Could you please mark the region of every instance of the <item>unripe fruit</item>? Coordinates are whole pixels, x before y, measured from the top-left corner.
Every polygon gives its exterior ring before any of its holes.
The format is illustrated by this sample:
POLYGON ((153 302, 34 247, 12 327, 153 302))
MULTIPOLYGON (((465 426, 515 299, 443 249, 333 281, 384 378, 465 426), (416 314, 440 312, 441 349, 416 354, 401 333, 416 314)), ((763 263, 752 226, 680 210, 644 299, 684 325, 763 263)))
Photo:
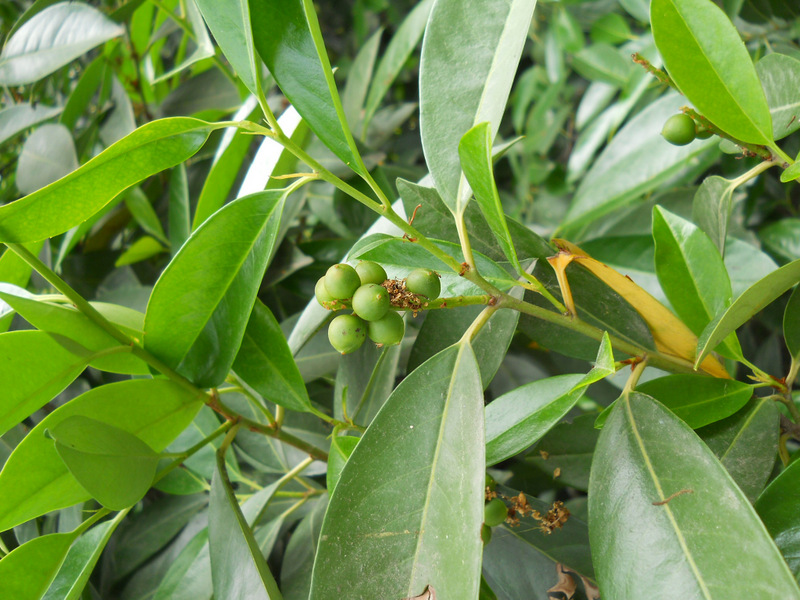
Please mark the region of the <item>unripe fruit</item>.
POLYGON ((713 134, 713 132, 709 129, 703 129, 698 131, 697 132, 696 136, 698 140, 699 139, 704 140, 710 138, 713 134))
POLYGON ((372 261, 361 261, 355 266, 356 271, 360 278, 361 284, 365 285, 369 283, 382 284, 387 278, 387 274, 383 267, 377 263, 372 261))
POLYGON ((481 539, 484 545, 487 545, 491 541, 492 535, 492 531, 491 527, 490 527, 485 524, 483 524, 481 528, 481 539))
POLYGON ((336 264, 328 269, 324 278, 325 287, 330 295, 335 299, 350 299, 361 284, 361 280, 354 268, 346 264, 336 264))
POLYGON ((415 294, 424 296, 431 300, 438 298, 441 290, 441 286, 438 274, 434 271, 425 269, 416 269, 410 273, 406 280, 406 289, 415 294))
POLYGON ((666 121, 661 132, 663 137, 672 144, 682 146, 690 143, 696 138, 696 129, 694 121, 687 114, 681 113, 672 116, 666 121))
POLYGON ((402 316, 394 311, 390 310, 382 319, 376 321, 372 321, 367 324, 369 338, 378 345, 392 345, 399 344, 403 338, 405 325, 402 316))
POLYGON ((506 518, 508 514, 508 510, 504 502, 499 498, 495 498, 485 505, 484 510, 484 524, 490 527, 493 527, 501 524, 506 518))
POLYGON ((325 281, 325 276, 322 276, 317 282, 315 286, 315 296, 319 304, 325 308, 329 308, 325 303, 330 303, 335 301, 335 300, 326 289, 324 281, 325 281))
POLYGON ((356 351, 363 343, 366 336, 366 323, 357 316, 349 314, 343 314, 334 318, 329 325, 328 333, 328 337, 331 344, 335 349, 343 354, 347 354, 356 351))
POLYGON ((358 316, 367 321, 376 321, 384 317, 388 312, 390 305, 390 298, 387 290, 378 284, 373 283, 369 283, 358 288, 353 296, 352 303, 353 310, 358 316))

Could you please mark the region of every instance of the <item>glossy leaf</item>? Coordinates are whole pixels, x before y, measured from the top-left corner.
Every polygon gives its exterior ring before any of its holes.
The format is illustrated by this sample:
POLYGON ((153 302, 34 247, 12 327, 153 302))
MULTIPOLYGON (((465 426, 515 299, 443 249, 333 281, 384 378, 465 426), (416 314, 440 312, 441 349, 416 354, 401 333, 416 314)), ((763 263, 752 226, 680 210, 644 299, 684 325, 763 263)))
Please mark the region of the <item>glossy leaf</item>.
POLYGON ((53 428, 69 416, 85 416, 119 428, 135 435, 156 451, 161 451, 189 424, 201 406, 201 400, 182 387, 167 380, 151 380, 139 379, 119 382, 92 389, 52 412, 35 427, 16 448, 0 472, 0 495, 4 500, 0 507, 0 531, 6 530, 28 520, 54 510, 87 500, 90 496, 71 475, 57 453, 53 441, 45 437, 44 431, 53 428))
POLYGON ((753 316, 785 292, 800 282, 800 260, 796 260, 770 273, 751 286, 737 298, 727 310, 708 324, 700 336, 697 345, 697 357, 695 361, 695 366, 701 361, 724 339, 753 316))
POLYGON ((464 134, 459 144, 459 154, 463 171, 474 193, 476 201, 505 255, 520 273, 525 272, 519 262, 510 232, 506 222, 502 204, 495 182, 492 164, 492 145, 490 125, 487 121, 477 125, 464 134))
POLYGON ((215 596, 232 600, 281 600, 282 596, 254 538, 251 530, 241 510, 225 469, 224 456, 218 454, 216 471, 212 480, 209 513, 209 541, 211 568, 215 596))
POLYGON ((742 410, 727 418, 700 429, 696 433, 703 439, 750 501, 754 502, 763 489, 773 470, 778 449, 778 439, 780 434, 779 413, 775 401, 769 398, 754 398, 742 410))
POLYGON ((113 265, 119 267, 138 263, 163 253, 165 249, 161 242, 150 236, 143 236, 131 244, 118 258, 113 265))
POLYGON ((800 592, 784 561, 752 507, 711 452, 684 423, 653 399, 643 394, 634 393, 620 398, 600 436, 595 453, 589 492, 590 539, 595 567, 602 595, 614 598, 703 598, 728 597, 799 598, 800 592), (749 550, 745 553, 732 539, 747 540, 749 550))
POLYGON ((255 47, 283 92, 311 129, 330 150, 348 166, 361 175, 368 173, 358 152, 346 121, 312 2, 308 0, 249 0, 250 16, 254 34, 255 47))
MULTIPOLYGON (((701 333, 706 325, 730 304, 732 293, 730 280, 722 258, 709 237, 698 227, 657 205, 653 212, 653 237, 655 241, 655 266, 660 284, 675 311, 696 335, 701 333)), ((735 336, 723 340, 723 347, 726 354, 735 357, 741 357, 741 349, 735 336)))
POLYGON ((486 465, 491 466, 520 452, 534 443, 569 412, 584 394, 584 389, 574 390, 583 376, 577 375, 562 375, 539 380, 520 387, 497 398, 486 407, 486 465))
MULTIPOLYGON (((80 345, 96 354, 112 348, 119 347, 121 344, 84 315, 70 306, 48 303, 35 298, 27 298, 0 292, 0 299, 6 302, 22 317, 39 330, 74 340, 79 340, 80 345)), ((94 303, 95 308, 122 331, 135 339, 141 339, 143 315, 134 310, 119 306, 99 303, 94 303)), ((129 374, 148 374, 147 364, 129 352, 107 353, 99 358, 90 357, 92 366, 101 370, 129 374)))
POLYGON ((26 129, 41 122, 59 115, 62 111, 62 107, 54 107, 38 104, 20 103, 3 108, 0 112, 0 145, 26 129))
POLYGON ((756 63, 756 71, 764 89, 772 120, 772 133, 775 140, 781 139, 800 129, 800 121, 797 117, 799 106, 796 90, 800 87, 800 60, 780 53, 772 53, 765 56, 756 63))
POLYGON ((583 414, 573 418, 571 422, 564 421, 558 424, 545 434, 532 451, 524 459, 525 464, 534 465, 545 474, 548 480, 552 480, 555 485, 566 485, 586 492, 589 486, 590 470, 599 433, 596 429, 594 414, 583 414))
POLYGON ((41 600, 75 600, 79 599, 100 556, 114 531, 127 513, 122 511, 114 519, 101 523, 82 535, 72 546, 58 572, 41 600))
POLYGON ((249 90, 256 95, 261 93, 259 77, 260 62, 257 57, 254 47, 249 5, 247 0, 195 0, 197 6, 223 53, 235 70, 237 75, 249 90))
POLYGON ((732 194, 736 187, 735 182, 716 176, 711 176, 704 179, 694 197, 692 213, 692 219, 697 225, 702 230, 707 234, 720 254, 724 255, 728 224, 732 208, 732 194))
POLYGON ((790 297, 785 310, 783 320, 783 329, 784 339, 791 356, 795 360, 800 360, 800 287, 797 287, 790 297))
POLYGON ((732 415, 745 405, 754 393, 751 385, 730 379, 721 379, 682 374, 677 374, 658 378, 643 383, 637 386, 637 391, 650 396, 657 400, 694 429, 704 426, 732 415))
POLYGON ((490 0, 466 3, 455 0, 438 0, 432 8, 423 42, 420 69, 420 132, 427 165, 442 199, 453 212, 461 213, 470 196, 469 187, 462 175, 458 152, 458 144, 464 134, 478 123, 489 122, 491 139, 497 133, 530 24, 536 0, 490 0))
POLYGON ((786 183, 797 180, 800 176, 800 168, 798 165, 799 163, 795 162, 783 171, 780 176, 780 180, 782 183, 786 183))
POLYGON ((146 349, 158 356, 174 369, 202 387, 218 386, 227 376, 243 338, 248 319, 275 240, 284 198, 282 191, 268 191, 243 197, 225 206, 196 230, 163 272, 153 290, 146 313, 144 343, 146 349))
MULTIPOLYGON (((401 345, 381 347, 366 343, 356 352, 342 357, 337 369, 334 393, 334 417, 340 420, 344 419, 343 405, 346 401, 347 416, 357 424, 365 426, 369 425, 394 388, 401 354, 401 345), (341 398, 341 402, 336 401, 341 398)), ((328 473, 330 478, 334 459, 329 458, 328 473)), ((329 484, 328 489, 332 490, 329 484)))
POLYGON ((361 438, 354 436, 334 436, 331 442, 326 479, 328 493, 332 495, 339 480, 342 469, 361 438))
POLYGON ((301 376, 292 356, 279 324, 269 309, 257 298, 232 368, 239 377, 265 400, 295 411, 314 411, 301 376))
POLYGON ((67 128, 60 124, 45 124, 36 129, 26 140, 18 160, 16 175, 16 186, 24 194, 30 194, 65 176, 78 167, 78 162, 74 145, 71 134, 67 128))
POLYGON ((373 71, 384 28, 378 28, 360 48, 352 63, 342 95, 343 110, 349 125, 354 133, 358 132, 361 126, 368 87, 373 77, 373 71))
POLYGON ((572 65, 576 72, 591 81, 600 81, 621 87, 625 85, 632 71, 632 63, 626 59, 618 49, 606 42, 600 42, 585 47, 574 55, 572 65))
POLYGON ((55 577, 76 537, 76 533, 56 533, 35 538, 15 549, 0 561, 0 596, 16 600, 37 600, 42 597, 55 577))
POLYGON ((327 504, 323 496, 316 504, 313 510, 303 518, 293 533, 287 545, 281 571, 281 589, 286 600, 307 600, 309 596, 314 560, 327 504))
POLYGON ((722 10, 708 0, 652 0, 651 5, 651 23, 656 44, 670 76, 680 90, 699 111, 722 130, 743 141, 758 144, 772 143, 772 123, 767 101, 749 54, 735 27, 722 10))
POLYGON ((4 433, 44 405, 65 388, 82 372, 90 360, 92 354, 80 345, 67 338, 38 331, 14 331, 0 335, 0 381, 5 382, 4 392, 0 400, 0 434, 4 433))
POLYGON ((483 516, 483 395, 472 347, 464 343, 449 347, 415 370, 397 387, 362 438, 346 464, 326 514, 316 558, 310 599, 341 599, 341 582, 347 582, 348 593, 356 597, 376 598, 415 597, 431 585, 441 597, 472 598, 478 595, 481 554, 479 531, 483 516))
POLYGON ((0 85, 16 86, 35 82, 101 44, 124 33, 124 28, 106 17, 96 9, 84 3, 62 2, 40 11, 18 29, 6 43, 0 56, 0 85))
POLYGON ((159 459, 158 454, 136 436, 124 430, 88 417, 75 415, 62 421, 47 432, 55 441, 56 450, 72 475, 85 490, 102 505, 112 510, 122 510, 138 502, 148 490, 154 478, 159 459))
POLYGON ((433 4, 433 0, 422 0, 405 18, 388 44, 375 69, 364 106, 363 129, 365 133, 371 120, 394 81, 421 38, 433 4))
POLYGON ((88 219, 128 187, 158 172, 182 162, 199 150, 209 133, 218 126, 195 119, 178 117, 154 121, 144 125, 107 149, 65 177, 23 198, 0 207, 0 242, 26 242, 40 240, 60 234, 88 219))
POLYGON ((660 134, 664 121, 686 104, 686 99, 676 94, 668 94, 650 105, 630 120, 614 137, 594 163, 579 185, 567 214, 558 233, 562 236, 571 238, 597 218, 629 204, 641 196, 684 171, 693 160, 704 157, 716 144, 715 140, 697 141, 682 147, 672 145, 666 142, 660 134))
POLYGON ((763 229, 759 233, 759 237, 767 250, 788 261, 800 259, 800 219, 790 217, 774 222, 763 229))
POLYGON ((770 483, 756 501, 755 507, 765 526, 774 539, 795 578, 800 582, 800 537, 798 533, 800 529, 800 520, 794 503, 786 500, 798 497, 800 493, 800 462, 794 461, 770 483))

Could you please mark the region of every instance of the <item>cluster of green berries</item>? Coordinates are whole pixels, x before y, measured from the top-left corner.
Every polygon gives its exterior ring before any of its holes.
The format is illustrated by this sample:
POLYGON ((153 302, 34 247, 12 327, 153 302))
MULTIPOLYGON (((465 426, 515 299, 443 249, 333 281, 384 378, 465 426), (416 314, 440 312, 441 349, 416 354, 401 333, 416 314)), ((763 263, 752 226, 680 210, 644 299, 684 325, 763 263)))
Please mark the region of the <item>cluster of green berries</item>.
POLYGON ((680 113, 670 117, 665 123, 662 130, 662 136, 669 142, 674 145, 682 146, 691 143, 695 138, 706 139, 711 136, 712 132, 706 129, 698 129, 693 119, 685 113, 680 113))
MULTIPOLYGON (((404 322, 401 315, 393 309, 389 289, 398 282, 388 279, 384 268, 373 261, 362 261, 354 268, 346 264, 334 264, 316 284, 315 295, 319 304, 330 310, 345 308, 348 302, 354 313, 338 315, 331 321, 328 331, 329 341, 335 349, 343 354, 354 352, 362 345, 367 336, 379 346, 400 344, 404 335, 404 322)), ((404 289, 412 294, 424 296, 430 300, 437 298, 440 292, 439 275, 433 271, 418 269, 411 273, 405 281, 404 289)))

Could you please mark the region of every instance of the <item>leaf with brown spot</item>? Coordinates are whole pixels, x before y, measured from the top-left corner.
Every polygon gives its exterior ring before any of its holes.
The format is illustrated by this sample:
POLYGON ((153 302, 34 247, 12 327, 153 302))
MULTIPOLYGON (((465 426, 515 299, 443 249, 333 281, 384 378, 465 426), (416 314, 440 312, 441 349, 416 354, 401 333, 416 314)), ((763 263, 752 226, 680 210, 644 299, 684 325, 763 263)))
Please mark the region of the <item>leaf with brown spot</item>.
POLYGON ((559 600, 558 597, 553 595, 553 593, 562 593, 566 596, 566 600, 570 600, 574 597, 576 590, 576 584, 572 576, 566 571, 561 563, 558 563, 556 568, 559 579, 555 585, 547 590, 548 597, 554 600, 559 600))

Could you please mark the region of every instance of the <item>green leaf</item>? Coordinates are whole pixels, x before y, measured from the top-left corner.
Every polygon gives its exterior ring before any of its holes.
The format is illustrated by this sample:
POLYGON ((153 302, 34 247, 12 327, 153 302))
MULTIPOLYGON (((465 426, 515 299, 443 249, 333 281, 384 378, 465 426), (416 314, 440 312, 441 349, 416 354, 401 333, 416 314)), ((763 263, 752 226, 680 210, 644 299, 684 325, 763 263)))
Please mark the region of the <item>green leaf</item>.
POLYGON ((466 3, 455 0, 439 0, 432 8, 423 41, 420 68, 419 90, 420 102, 420 132, 427 165, 445 204, 455 213, 462 213, 470 197, 469 187, 462 175, 457 146, 465 133, 478 123, 489 121, 492 139, 497 133, 532 18, 536 0, 486 0, 466 3))
MULTIPOLYGON (((195 1, 180 3, 182 22, 182 29, 184 29, 184 39, 191 40, 193 44, 193 51, 180 54, 184 58, 171 68, 153 78, 151 73, 151 84, 165 81, 196 63, 215 54, 215 48, 209 36, 202 16, 195 1), (190 26, 191 31, 186 31, 186 26, 190 26)), ((172 13, 168 14, 175 20, 172 13)))
POLYGON ((274 244, 284 201, 283 191, 266 191, 241 198, 223 207, 194 232, 163 272, 153 290, 146 313, 144 343, 146 348, 202 388, 220 384, 228 374, 242 340, 251 310, 274 244))
POLYGON ((784 339, 787 347, 793 360, 800 361, 800 286, 792 294, 786 306, 783 319, 783 327, 784 339))
POLYGON ((664 121, 685 104, 686 100, 677 94, 668 94, 650 105, 630 120, 614 137, 594 163, 578 187, 569 210, 558 233, 559 237, 577 238, 582 227, 588 226, 599 217, 628 205, 644 194, 685 171, 689 164, 712 153, 717 144, 714 140, 698 141, 683 147, 675 146, 666 142, 660 134, 664 121))
POLYGON ((0 472, 0 495, 4 500, 0 507, 0 532, 48 512, 87 500, 90 496, 71 475, 56 451, 53 441, 44 436, 44 430, 53 428, 70 416, 85 416, 119 428, 135 435, 156 451, 161 451, 190 423, 202 404, 200 398, 183 387, 166 380, 152 380, 138 379, 109 384, 90 390, 52 412, 35 427, 16 448, 0 472))
MULTIPOLYGON (((34 298, 27 298, 0 292, 0 299, 6 302, 22 317, 36 328, 49 333, 80 341, 81 346, 96 354, 112 348, 119 347, 120 343, 83 314, 70 306, 59 304, 53 304, 34 298)), ((120 306, 101 303, 93 303, 94 307, 117 327, 135 339, 141 339, 143 315, 137 311, 120 306)), ((148 374, 147 365, 139 358, 128 352, 110 353, 99 358, 89 357, 91 366, 101 370, 127 374, 148 374)))
MULTIPOLYGON (((655 267, 661 287, 678 315, 694 334, 699 335, 707 324, 730 305, 732 294, 731 283, 722 258, 710 238, 698 227, 659 206, 653 208, 653 237, 655 241, 655 267)), ((724 354, 736 358, 741 357, 743 353, 735 336, 723 340, 724 354)))
POLYGON ((795 162, 783 171, 780 176, 780 182, 787 183, 796 180, 800 177, 800 162, 795 162))
POLYGON ((73 542, 77 536, 73 532, 46 535, 35 538, 15 549, 0 561, 0 597, 17 600, 38 600, 44 595, 63 563, 73 542))
POLYGON ((788 217, 772 223, 759 232, 759 236, 766 249, 784 259, 790 261, 800 258, 800 219, 788 217))
POLYGON ((541 379, 520 387, 497 398, 488 405, 485 412, 486 432, 486 465, 490 466, 517 454, 536 442, 571 410, 584 394, 585 389, 574 389, 583 377, 578 374, 573 375, 563 375, 541 379))
POLYGON ((260 64, 254 48, 249 5, 247 0, 195 0, 197 6, 223 53, 234 69, 236 74, 250 91, 257 96, 261 93, 259 74, 260 64))
POLYGON ((561 422, 546 433, 532 451, 524 459, 525 464, 534 465, 557 484, 567 485, 579 490, 588 491, 591 465, 599 433, 594 426, 594 414, 584 414, 573 418, 572 422, 561 422))
MULTIPOLYGON (((334 394, 334 416, 340 420, 344 419, 343 403, 346 401, 347 416, 356 423, 365 426, 369 425, 394 388, 401 354, 401 345, 378 347, 373 344, 364 343, 358 351, 341 357, 336 375, 334 394)), ((329 474, 331 467, 331 459, 329 459, 329 474)))
POLYGON ((153 600, 197 600, 201 598, 208 600, 213 596, 213 585, 210 572, 210 564, 208 540, 208 528, 199 532, 183 549, 170 566, 154 595, 153 600))
POLYGON ((722 10, 709 0, 652 0, 650 9, 653 34, 658 48, 670 76, 680 90, 701 113, 725 132, 743 141, 758 144, 772 144, 772 123, 766 97, 749 54, 736 28, 722 10))
POLYGON ((800 281, 800 260, 796 260, 768 274, 743 292, 724 313, 720 314, 706 326, 698 340, 695 367, 723 340, 752 317, 800 281))
POLYGON ((373 70, 384 28, 378 28, 360 48, 349 70, 345 86, 341 99, 345 116, 353 132, 358 132, 361 127, 364 111, 364 105, 370 81, 373 77, 373 70))
POLYGON ((622 55, 620 50, 606 42, 599 42, 585 47, 574 55, 572 65, 576 72, 591 81, 599 81, 620 87, 625 86, 632 72, 632 63, 622 55))
POLYGON ((286 600, 308 600, 312 577, 312 571, 319 538, 327 503, 323 496, 316 504, 313 510, 303 518, 293 533, 287 545, 281 570, 281 588, 286 600))
POLYGON ((800 592, 781 556, 749 502, 714 456, 689 427, 653 399, 643 394, 634 393, 620 398, 600 436, 593 463, 589 494, 590 539, 595 568, 603 595, 612 598, 799 598, 800 592), (747 540, 748 549, 745 554, 731 539, 747 540))
POLYGON ((728 224, 732 208, 732 194, 736 187, 736 183, 718 176, 711 176, 705 178, 695 194, 692 207, 692 219, 700 229, 706 233, 716 247, 720 254, 724 256, 728 224))
POLYGON ((345 466, 329 504, 316 557, 310 599, 317 600, 342 598, 342 581, 347 583, 347 593, 356 598, 412 598, 431 586, 441 598, 477 598, 480 577, 481 545, 479 532, 483 516, 484 461, 483 456, 483 394, 474 353, 467 342, 446 349, 412 372, 395 390, 367 430, 345 466))
POLYGON ((106 17, 99 11, 84 3, 61 2, 39 12, 18 29, 6 43, 0 56, 0 84, 7 86, 16 86, 35 82, 101 44, 124 33, 124 28, 106 17))
POLYGON ((617 13, 610 12, 605 14, 592 23, 590 33, 592 40, 596 42, 604 42, 612 44, 618 44, 629 40, 633 37, 630 27, 624 17, 617 13))
POLYGON ((751 385, 730 379, 723 379, 687 374, 675 374, 651 380, 637 386, 637 391, 654 398, 694 429, 704 426, 732 415, 744 406, 754 393, 751 385))
MULTIPOLYGON (((139 186, 134 186, 125 195, 124 201, 133 218, 146 233, 160 241, 164 244, 170 244, 165 234, 159 218, 154 208, 149 199, 139 186)), ((184 165, 181 165, 172 170, 172 174, 179 170, 184 165)))
POLYGON ((367 176, 367 170, 357 150, 345 118, 340 98, 337 90, 313 5, 311 0, 249 0, 255 47, 283 92, 317 136, 333 153, 358 174, 367 176))
POLYGON ((215 596, 229 600, 281 600, 282 596, 254 538, 253 533, 244 516, 227 475, 223 453, 217 453, 217 469, 212 480, 208 523, 211 570, 215 596))
POLYGON ((405 18, 388 44, 376 67, 365 103, 362 128, 365 133, 380 104, 421 38, 433 4, 433 0, 422 0, 405 18))
POLYGON ((765 526, 774 539, 796 580, 800 581, 800 519, 795 504, 791 500, 798 497, 800 493, 800 461, 794 461, 768 485, 755 503, 755 507, 765 526))
POLYGON ((42 600, 78 600, 82 593, 90 577, 99 558, 115 529, 128 513, 124 511, 117 514, 113 520, 103 522, 82 535, 71 547, 64 561, 46 593, 42 596, 42 600))
POLYGON ((148 122, 65 177, 19 200, 0 207, 0 242, 22 242, 37 241, 60 234, 88 219, 112 200, 122 191, 147 177, 186 160, 198 151, 211 131, 220 126, 195 119, 179 117, 148 122))
MULTIPOLYGON (((225 203, 228 197, 235 180, 241 169, 244 160, 253 141, 252 134, 236 129, 229 129, 224 132, 198 199, 192 223, 192 230, 196 229, 225 203)), ((249 105, 251 110, 238 112, 235 117, 250 119, 257 118, 258 110, 249 105)), ((183 242, 174 247, 176 252, 183 242)))
POLYGON ((727 418, 695 431, 706 443, 751 502, 755 501, 767 482, 773 470, 778 449, 778 439, 780 434, 779 413, 775 401, 769 398, 753 398, 742 410, 727 418))
POLYGON ((490 123, 485 122, 477 125, 464 134, 458 147, 461 164, 465 175, 474 193, 476 201, 505 255, 520 273, 525 272, 519 262, 510 232, 506 222, 502 204, 495 182, 492 164, 492 143, 490 127, 490 123))
POLYGON ((90 353, 85 348, 68 338, 39 331, 27 331, 4 332, 0 337, 0 381, 4 382, 4 391, 0 399, 0 434, 4 433, 44 405, 64 389, 84 370, 90 359, 90 353))
POLYGON ((772 119, 772 131, 773 139, 778 140, 783 138, 800 129, 800 121, 797 117, 797 113, 800 106, 797 95, 797 91, 800 87, 800 61, 787 55, 776 53, 772 53, 765 56, 756 63, 756 71, 764 90, 772 119))
POLYGON ((326 478, 328 493, 332 495, 338 482, 343 468, 360 439, 358 436, 334 436, 331 441, 326 478))
POLYGON ((154 478, 159 459, 158 454, 136 436, 114 426, 83 416, 71 416, 47 432, 55 441, 56 450, 72 475, 85 490, 102 505, 112 510, 122 510, 138 502, 148 490, 154 478))
POLYGON ((301 376, 293 358, 279 324, 269 309, 260 300, 256 300, 239 349, 233 364, 233 370, 248 386, 252 388, 266 401, 277 404, 291 410, 314 412, 313 408, 301 376))
POLYGON ((3 108, 0 112, 0 145, 26 129, 41 122, 59 115, 63 111, 62 107, 53 107, 40 104, 20 103, 3 108))
POLYGON ((45 124, 36 129, 26 140, 18 159, 16 175, 16 186, 24 194, 30 194, 67 175, 78 167, 78 162, 72 136, 68 129, 60 124, 45 124))
POLYGON ((138 263, 163 253, 165 249, 161 242, 150 236, 143 236, 131 244, 117 259, 114 264, 115 267, 119 267, 138 263))

